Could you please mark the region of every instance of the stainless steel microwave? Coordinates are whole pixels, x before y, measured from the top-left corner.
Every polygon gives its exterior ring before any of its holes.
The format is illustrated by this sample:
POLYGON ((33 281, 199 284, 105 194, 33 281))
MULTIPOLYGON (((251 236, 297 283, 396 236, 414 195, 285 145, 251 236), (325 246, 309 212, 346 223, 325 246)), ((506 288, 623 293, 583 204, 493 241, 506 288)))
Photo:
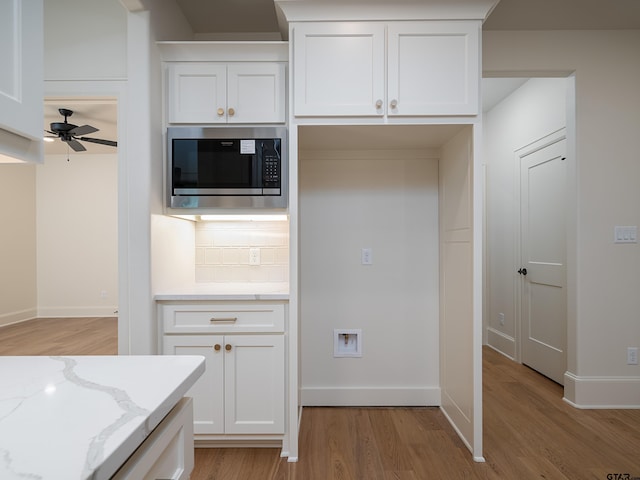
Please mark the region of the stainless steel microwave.
POLYGON ((169 127, 167 131, 167 169, 168 207, 180 209, 199 208, 286 208, 288 195, 287 131, 285 127, 169 127))

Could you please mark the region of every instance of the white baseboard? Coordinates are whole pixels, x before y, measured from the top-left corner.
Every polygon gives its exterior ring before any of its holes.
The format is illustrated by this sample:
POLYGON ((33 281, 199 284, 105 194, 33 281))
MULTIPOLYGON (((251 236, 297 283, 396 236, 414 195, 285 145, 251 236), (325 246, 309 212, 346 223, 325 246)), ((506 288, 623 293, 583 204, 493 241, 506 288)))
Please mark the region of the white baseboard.
POLYGON ((113 317, 117 316, 117 306, 99 306, 95 307, 89 306, 84 307, 42 307, 38 308, 38 317, 43 318, 79 317, 113 317))
POLYGON ((339 387, 302 387, 301 392, 301 405, 306 406, 440 406, 441 400, 441 392, 439 387, 410 387, 406 388, 400 387, 377 388, 339 387))
POLYGON ((25 321, 33 319, 37 317, 37 312, 36 308, 32 308, 0 315, 0 326, 8 325, 25 321))
POLYGON ((564 401, 577 408, 586 409, 640 409, 640 377, 591 377, 577 376, 567 371, 564 376, 564 401))
POLYGON ((487 345, 511 359, 515 359, 516 351, 516 343, 514 338, 490 327, 487 327, 487 345))

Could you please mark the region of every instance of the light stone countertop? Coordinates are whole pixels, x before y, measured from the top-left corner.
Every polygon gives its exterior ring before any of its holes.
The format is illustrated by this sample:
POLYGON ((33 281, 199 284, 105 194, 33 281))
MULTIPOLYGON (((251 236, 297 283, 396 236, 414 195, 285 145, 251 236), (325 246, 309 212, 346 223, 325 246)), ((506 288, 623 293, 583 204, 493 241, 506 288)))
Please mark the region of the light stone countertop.
POLYGON ((289 300, 289 283, 202 283, 188 286, 184 286, 166 291, 156 293, 154 297, 156 301, 235 301, 258 300, 289 300))
POLYGON ((12 356, 0 357, 0 478, 4 480, 25 479, 44 480, 109 479, 171 410, 204 371, 204 358, 199 356, 124 356, 12 356))

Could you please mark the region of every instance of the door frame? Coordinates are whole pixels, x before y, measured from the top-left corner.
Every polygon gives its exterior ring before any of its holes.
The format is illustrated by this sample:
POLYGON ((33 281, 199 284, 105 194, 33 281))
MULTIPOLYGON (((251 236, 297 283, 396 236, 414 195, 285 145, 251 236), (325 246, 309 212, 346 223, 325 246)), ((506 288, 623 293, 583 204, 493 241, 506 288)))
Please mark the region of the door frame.
MULTIPOLYGON (((553 144, 563 140, 567 140, 567 152, 569 149, 567 135, 567 126, 556 131, 550 133, 514 151, 514 161, 518 162, 514 171, 514 186, 517 208, 515 215, 516 220, 514 223, 515 237, 513 274, 514 276, 514 291, 515 297, 514 301, 515 311, 515 360, 519 363, 523 363, 522 358, 522 354, 523 334, 524 330, 522 308, 523 280, 521 276, 516 276, 516 269, 522 267, 522 238, 521 234, 522 230, 521 205, 522 200, 521 187, 522 162, 523 158, 553 144)), ((567 197, 567 202, 564 207, 567 212, 567 217, 569 217, 569 201, 567 197)), ((568 257, 568 237, 565 247, 565 256, 568 257)), ((567 312, 568 310, 568 287, 567 289, 567 312)), ((568 345, 568 332, 567 330, 566 341, 568 345)), ((567 170, 567 178, 570 176, 567 170)), ((568 318, 567 320, 567 329, 568 331, 568 318)))

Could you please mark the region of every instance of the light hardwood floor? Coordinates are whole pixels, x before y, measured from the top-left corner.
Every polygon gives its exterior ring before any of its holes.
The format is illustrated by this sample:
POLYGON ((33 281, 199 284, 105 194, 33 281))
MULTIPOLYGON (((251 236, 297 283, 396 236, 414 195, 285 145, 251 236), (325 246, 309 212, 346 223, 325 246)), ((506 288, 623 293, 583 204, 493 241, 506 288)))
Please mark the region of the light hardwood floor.
MULTIPOLYGON (((300 461, 292 464, 280 458, 278 449, 196 449, 196 465, 190 480, 338 480, 547 479, 603 480, 640 478, 640 410, 578 410, 562 401, 562 387, 523 366, 513 362, 485 346, 483 363, 484 385, 484 452, 487 463, 474 463, 469 453, 437 408, 304 408, 300 433, 300 461)), ((117 328, 115 318, 95 319, 42 319, 0 328, 0 355, 52 355, 115 354, 117 349, 117 328)))

